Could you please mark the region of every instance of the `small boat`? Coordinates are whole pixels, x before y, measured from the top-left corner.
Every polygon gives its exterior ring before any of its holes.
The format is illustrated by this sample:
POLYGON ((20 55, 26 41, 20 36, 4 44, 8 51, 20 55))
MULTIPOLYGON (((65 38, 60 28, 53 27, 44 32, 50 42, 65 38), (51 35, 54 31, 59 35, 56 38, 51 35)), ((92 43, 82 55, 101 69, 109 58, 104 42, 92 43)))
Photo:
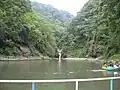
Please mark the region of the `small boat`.
POLYGON ((112 71, 119 71, 120 69, 120 67, 114 67, 109 66, 105 67, 102 67, 103 70, 112 71))

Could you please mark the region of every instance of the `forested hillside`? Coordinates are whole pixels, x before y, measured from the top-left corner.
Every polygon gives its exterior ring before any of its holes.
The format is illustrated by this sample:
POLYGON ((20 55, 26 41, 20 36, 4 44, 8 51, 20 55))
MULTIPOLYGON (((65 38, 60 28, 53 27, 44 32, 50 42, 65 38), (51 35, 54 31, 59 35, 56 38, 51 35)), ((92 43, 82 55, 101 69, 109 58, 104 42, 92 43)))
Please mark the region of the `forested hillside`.
POLYGON ((72 39, 71 43, 72 42, 71 46, 70 46, 73 53, 71 55, 75 56, 84 57, 98 57, 102 56, 108 58, 108 57, 112 57, 116 58, 120 56, 120 19, 120 0, 89 0, 85 5, 83 8, 72 21, 68 30, 69 34, 69 36, 70 34, 72 39))
POLYGON ((55 8, 50 5, 48 5, 36 2, 32 2, 32 6, 35 11, 39 13, 41 13, 46 16, 47 16, 51 19, 60 21, 64 22, 71 21, 71 19, 75 18, 74 17, 73 15, 66 11, 60 10, 59 10, 55 8))
POLYGON ((119 58, 120 56, 120 4, 120 0, 89 0, 84 6, 81 11, 80 10, 75 18, 74 17, 74 16, 67 12, 66 11, 58 10, 49 5, 47 5, 35 2, 31 2, 28 0, 0 0, 0 55, 17 56, 28 56, 43 55, 52 57, 55 55, 57 48, 62 49, 64 53, 71 57, 101 57, 108 58, 110 57, 115 58, 119 58))
POLYGON ((0 55, 15 56, 33 56, 37 55, 54 56, 55 54, 56 49, 60 47, 60 40, 62 37, 64 32, 66 32, 67 25, 68 25, 67 21, 70 21, 73 17, 72 15, 67 12, 57 10, 58 9, 53 8, 54 12, 58 15, 52 15, 51 12, 49 12, 49 9, 52 10, 52 7, 48 7, 48 5, 45 5, 39 3, 38 2, 39 6, 37 6, 37 3, 33 5, 33 1, 32 3, 28 0, 0 0, 0 55), (43 12, 39 7, 41 7, 45 8, 45 6, 47 6, 46 8, 48 11, 44 10, 43 8, 43 12), (62 15, 61 13, 58 13, 58 12, 62 12, 62 15), (59 15, 59 14, 60 14, 60 18, 59 15), (65 14, 65 18, 64 16, 65 14), (68 14, 68 18, 67 16, 68 14))
POLYGON ((36 2, 32 2, 31 5, 32 3, 32 8, 38 15, 42 17, 44 21, 50 22, 51 25, 51 22, 54 27, 54 34, 56 42, 56 48, 63 49, 63 51, 65 54, 64 50, 65 51, 67 46, 65 45, 66 41, 64 43, 64 38, 68 35, 68 31, 67 30, 68 26, 74 17, 73 15, 66 11, 60 10, 59 10, 55 8, 50 5, 48 5, 36 2))

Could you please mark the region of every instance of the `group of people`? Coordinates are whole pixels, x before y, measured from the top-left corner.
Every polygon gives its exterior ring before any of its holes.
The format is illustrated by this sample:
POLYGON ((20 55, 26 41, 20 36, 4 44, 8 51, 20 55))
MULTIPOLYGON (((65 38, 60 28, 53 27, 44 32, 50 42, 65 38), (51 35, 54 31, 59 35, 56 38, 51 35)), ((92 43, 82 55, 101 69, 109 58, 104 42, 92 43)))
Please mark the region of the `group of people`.
POLYGON ((113 62, 115 61, 110 61, 108 62, 104 62, 102 66, 103 67, 108 67, 108 66, 117 68, 120 67, 120 62, 118 61, 113 62))

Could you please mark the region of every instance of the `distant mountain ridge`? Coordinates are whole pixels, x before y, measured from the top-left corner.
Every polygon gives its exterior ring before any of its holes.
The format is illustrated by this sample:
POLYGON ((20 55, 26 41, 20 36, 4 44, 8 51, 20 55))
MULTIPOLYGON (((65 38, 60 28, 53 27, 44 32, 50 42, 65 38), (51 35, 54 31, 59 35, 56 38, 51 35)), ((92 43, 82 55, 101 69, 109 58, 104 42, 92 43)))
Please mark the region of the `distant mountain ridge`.
POLYGON ((52 19, 61 21, 65 22, 66 21, 70 21, 75 17, 73 15, 68 12, 63 10, 59 10, 50 5, 48 5, 36 2, 32 2, 31 4, 32 4, 33 11, 34 10, 39 13, 40 11, 43 15, 47 16, 52 19))

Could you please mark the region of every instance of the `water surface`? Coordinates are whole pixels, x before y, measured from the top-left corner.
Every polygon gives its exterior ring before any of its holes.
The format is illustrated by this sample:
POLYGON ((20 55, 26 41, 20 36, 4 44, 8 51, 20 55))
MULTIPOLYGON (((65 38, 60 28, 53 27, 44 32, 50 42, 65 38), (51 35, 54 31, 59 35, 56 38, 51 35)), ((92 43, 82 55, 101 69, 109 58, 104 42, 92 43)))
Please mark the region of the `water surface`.
MULTIPOLYGON (((96 78, 114 76, 118 76, 119 73, 109 72, 101 70, 100 71, 100 66, 101 66, 99 62, 81 61, 64 61, 60 63, 59 63, 56 61, 51 61, 47 60, 45 61, 17 61, 5 62, 1 61, 0 64, 0 79, 3 80, 7 79, 8 80, 20 80, 22 79, 27 80, 31 79, 35 80, 48 79, 75 79, 92 78, 96 78)), ((75 84, 73 83, 36 83, 36 90, 74 90, 75 86, 75 84)), ((107 81, 103 81, 85 82, 79 82, 79 90, 109 90, 109 80, 107 81)), ((20 83, 14 84, 4 83, 0 83, 0 90, 31 90, 31 84, 18 84, 20 83)), ((120 85, 119 87, 120 81, 120 80, 114 80, 114 90, 120 90, 120 85)))

